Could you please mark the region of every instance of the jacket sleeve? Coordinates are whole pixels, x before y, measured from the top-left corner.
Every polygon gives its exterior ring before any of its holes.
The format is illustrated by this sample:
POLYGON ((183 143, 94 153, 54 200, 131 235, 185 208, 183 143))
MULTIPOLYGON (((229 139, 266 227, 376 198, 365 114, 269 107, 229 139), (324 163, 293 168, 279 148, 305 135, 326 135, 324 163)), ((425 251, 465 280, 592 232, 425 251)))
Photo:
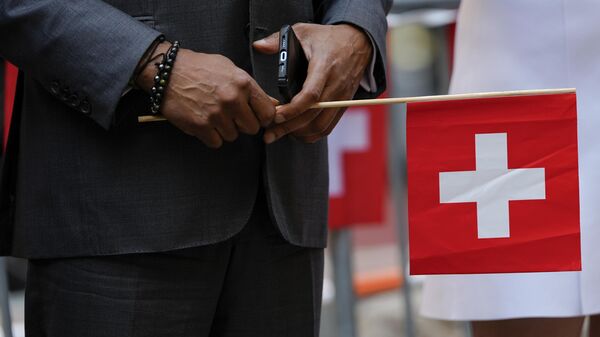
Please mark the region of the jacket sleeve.
POLYGON ((380 95, 386 89, 386 41, 387 25, 386 16, 392 6, 393 0, 323 0, 320 4, 318 12, 318 16, 320 23, 325 24, 349 23, 361 28, 370 35, 375 43, 376 49, 376 59, 374 71, 377 87, 376 93, 369 93, 362 89, 358 91, 355 98, 366 98, 380 95))
POLYGON ((127 84, 142 56, 160 33, 141 23, 125 13, 99 0, 5 0, 0 2, 0 55, 15 64, 30 77, 36 80, 48 91, 69 106, 90 117, 107 130, 113 122, 116 107, 127 84))

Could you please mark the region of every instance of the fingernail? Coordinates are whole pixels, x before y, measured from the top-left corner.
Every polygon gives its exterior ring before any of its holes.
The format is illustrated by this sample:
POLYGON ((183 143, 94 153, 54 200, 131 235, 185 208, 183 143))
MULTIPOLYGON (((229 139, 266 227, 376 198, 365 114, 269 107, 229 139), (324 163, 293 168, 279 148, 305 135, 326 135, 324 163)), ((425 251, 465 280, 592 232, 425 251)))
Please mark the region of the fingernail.
POLYGON ((266 144, 270 144, 274 142, 275 140, 275 135, 271 133, 266 133, 264 136, 264 140, 266 144))
POLYGON ((285 118, 284 116, 280 114, 276 114, 274 119, 275 123, 281 123, 285 122, 285 118))
POLYGON ((270 99, 273 104, 277 106, 278 105, 280 105, 279 99, 278 101, 276 98, 269 96, 270 99))

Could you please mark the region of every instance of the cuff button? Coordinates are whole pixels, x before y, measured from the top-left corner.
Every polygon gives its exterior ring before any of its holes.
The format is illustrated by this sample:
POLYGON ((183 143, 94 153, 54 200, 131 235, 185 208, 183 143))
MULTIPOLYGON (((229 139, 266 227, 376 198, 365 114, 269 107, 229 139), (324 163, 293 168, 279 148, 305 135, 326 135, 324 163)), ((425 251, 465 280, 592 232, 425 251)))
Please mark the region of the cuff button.
POLYGON ((80 102, 79 107, 80 112, 84 114, 85 115, 89 115, 91 112, 91 106, 87 98, 85 98, 80 102))
POLYGON ((69 106, 73 107, 77 107, 79 104, 79 98, 77 94, 72 94, 67 98, 66 102, 69 106))
POLYGON ((50 91, 53 95, 57 95, 60 91, 60 86, 61 88, 60 82, 55 80, 56 81, 52 81, 50 85, 50 91))
POLYGON ((64 87, 60 93, 59 98, 64 101, 68 101, 67 100, 70 94, 70 89, 68 87, 64 87))

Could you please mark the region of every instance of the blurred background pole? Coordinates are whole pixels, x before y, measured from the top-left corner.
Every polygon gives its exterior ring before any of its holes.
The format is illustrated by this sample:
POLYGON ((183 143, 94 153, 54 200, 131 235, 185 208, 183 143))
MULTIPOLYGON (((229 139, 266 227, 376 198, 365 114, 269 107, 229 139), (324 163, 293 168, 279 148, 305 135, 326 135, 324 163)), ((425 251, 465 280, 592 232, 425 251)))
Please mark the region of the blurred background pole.
MULTIPOLYGON (((455 21, 459 0, 396 0, 388 19, 390 30, 389 66, 390 70, 390 96, 397 97, 440 94, 447 94, 450 73, 447 27, 455 21)), ((409 258, 407 200, 406 141, 405 135, 406 125, 406 105, 397 105, 390 108, 388 114, 388 167, 392 198, 396 216, 396 224, 399 246, 401 272, 404 280, 402 289, 405 316, 404 337, 415 337, 417 333, 414 308, 413 291, 414 279, 409 276, 409 258)))
POLYGON ((2 326, 3 332, 4 337, 13 337, 12 330, 12 322, 10 312, 8 285, 6 270, 5 258, 0 257, 0 313, 2 321, 2 326))
POLYGON ((343 337, 356 337, 355 302, 355 295, 353 285, 352 250, 352 243, 351 230, 347 229, 331 230, 331 244, 335 290, 335 304, 338 336, 343 337))
POLYGON ((405 117, 405 104, 389 110, 388 117, 388 144, 389 158, 388 162, 389 168, 389 180, 391 184, 391 189, 397 224, 396 224, 400 253, 400 267, 404 281, 402 287, 405 311, 405 331, 404 336, 409 337, 416 337, 416 330, 413 310, 412 285, 409 279, 408 270, 408 236, 406 194, 405 145, 405 135, 404 131, 405 117))

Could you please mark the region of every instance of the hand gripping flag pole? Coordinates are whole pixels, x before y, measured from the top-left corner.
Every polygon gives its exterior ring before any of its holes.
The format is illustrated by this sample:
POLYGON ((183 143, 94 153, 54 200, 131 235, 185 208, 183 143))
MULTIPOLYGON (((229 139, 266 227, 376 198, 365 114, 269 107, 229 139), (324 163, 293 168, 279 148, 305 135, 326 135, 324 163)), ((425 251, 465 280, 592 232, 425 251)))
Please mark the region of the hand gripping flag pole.
MULTIPOLYGON (((575 92, 575 88, 561 88, 557 89, 540 89, 528 90, 506 91, 487 92, 462 94, 444 95, 422 96, 394 98, 367 99, 361 100, 350 100, 323 102, 317 103, 310 108, 338 108, 362 106, 381 105, 388 105, 408 103, 419 102, 446 101, 456 100, 473 99, 517 96, 540 95, 562 94, 575 92)), ((162 116, 138 116, 138 122, 142 123, 163 121, 167 120, 162 116)))

